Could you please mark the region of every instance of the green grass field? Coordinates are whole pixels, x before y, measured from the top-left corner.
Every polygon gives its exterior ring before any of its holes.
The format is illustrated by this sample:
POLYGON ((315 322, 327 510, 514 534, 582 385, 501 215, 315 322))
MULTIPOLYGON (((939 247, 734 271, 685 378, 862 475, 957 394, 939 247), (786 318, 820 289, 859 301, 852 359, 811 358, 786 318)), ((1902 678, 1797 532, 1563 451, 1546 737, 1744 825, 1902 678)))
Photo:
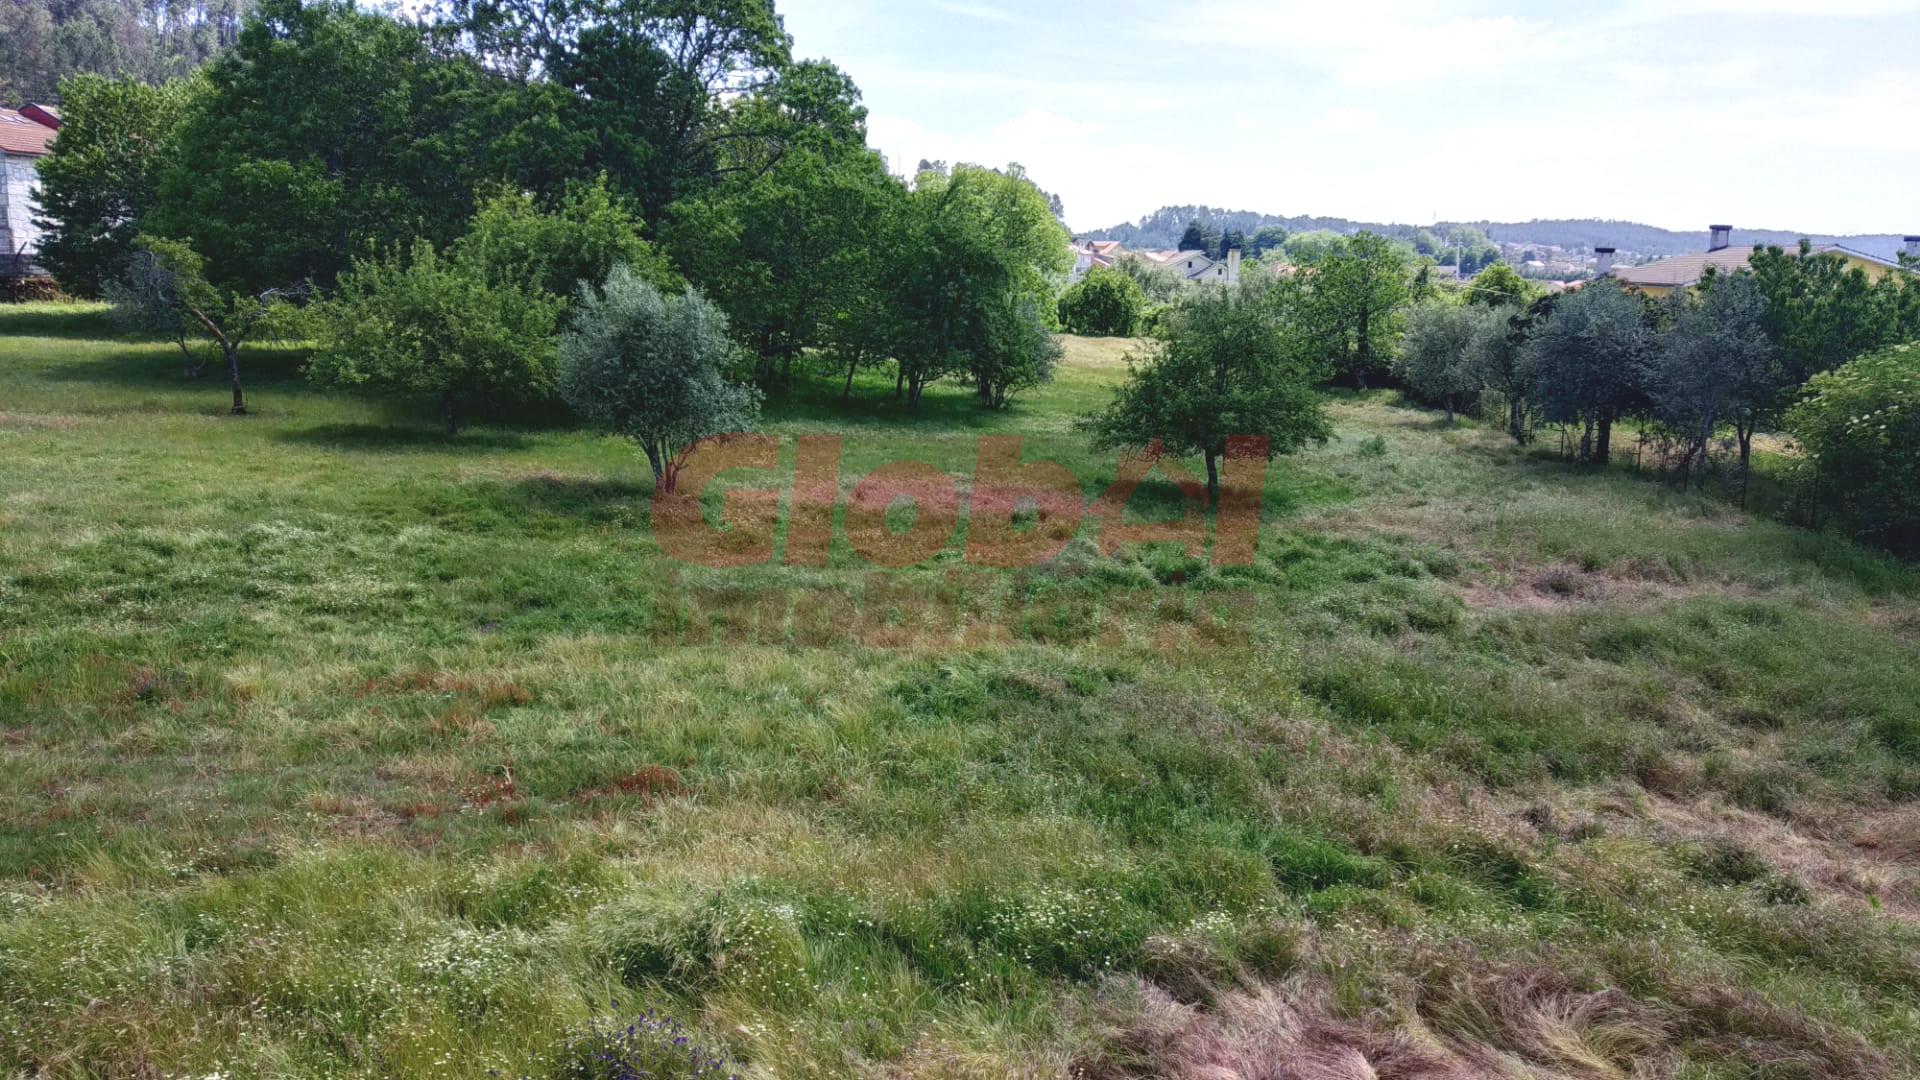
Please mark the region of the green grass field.
MULTIPOLYGON (((0 308, 0 1074, 26 1077, 593 1076, 575 1033, 654 1008, 751 1077, 1894 1077, 1920 1066, 1920 570, 1619 471, 1597 475, 1376 395, 1335 398, 1336 440, 1271 468, 1256 563, 1222 568, 1161 548, 1102 556, 1088 535, 1043 568, 990 572, 950 552, 907 572, 869 569, 840 542, 827 568, 700 569, 669 561, 649 538, 647 468, 632 448, 567 428, 480 424, 449 442, 428 405, 317 392, 300 379, 298 349, 248 354, 254 416, 230 418, 218 379, 185 380, 171 345, 120 340, 96 308, 0 308)), ((965 478, 980 434, 1023 434, 1027 456, 1068 465, 1095 496, 1117 473, 1071 426, 1124 375, 1125 343, 1072 341, 1061 378, 1001 415, 978 412, 964 388, 936 387, 921 416, 906 415, 877 373, 844 404, 828 371, 768 405, 770 434, 844 434, 843 483, 889 460, 925 460, 965 478)), ((1173 513, 1178 497, 1165 482, 1142 488, 1144 513, 1173 513)))

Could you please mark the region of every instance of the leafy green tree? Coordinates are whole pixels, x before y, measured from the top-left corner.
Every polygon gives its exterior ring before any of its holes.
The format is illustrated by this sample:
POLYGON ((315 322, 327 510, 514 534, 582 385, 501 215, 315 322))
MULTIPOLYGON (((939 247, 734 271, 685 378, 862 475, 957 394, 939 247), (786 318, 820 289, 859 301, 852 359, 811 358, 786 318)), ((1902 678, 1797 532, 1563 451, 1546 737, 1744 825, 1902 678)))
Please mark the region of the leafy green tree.
POLYGON ((1463 277, 1471 277, 1500 259, 1499 248, 1478 228, 1458 226, 1449 229, 1436 254, 1437 260, 1441 265, 1456 265, 1463 277))
POLYGON ((970 355, 968 375, 983 403, 991 410, 1006 409, 1016 393, 1051 381, 1064 350, 1053 333, 1045 314, 1032 297, 1012 297, 993 311, 986 346, 970 355))
POLYGON ((132 80, 80 74, 63 84, 62 126, 51 154, 39 162, 40 191, 38 225, 44 230, 38 256, 69 294, 100 297, 107 281, 124 275, 134 251, 133 243, 158 196, 159 177, 176 159, 176 130, 189 97, 201 86, 197 81, 183 80, 155 87, 132 80))
POLYGON ((1536 398, 1544 417, 1553 423, 1581 424, 1580 459, 1603 466, 1610 460, 1611 432, 1616 421, 1645 408, 1649 366, 1658 344, 1640 300, 1609 278, 1560 298, 1548 316, 1534 329, 1528 345, 1528 362, 1535 368, 1536 398))
POLYGON ((795 357, 837 341, 845 316, 857 309, 868 315, 867 295, 885 288, 881 240, 875 230, 893 215, 898 186, 876 155, 862 148, 839 153, 810 149, 796 150, 765 172, 674 205, 664 228, 665 241, 690 279, 727 312, 734 333, 757 353, 761 381, 786 373, 795 357))
POLYGON ((1176 248, 1181 251, 1199 251, 1211 253, 1218 248, 1221 238, 1220 233, 1203 225, 1196 219, 1187 227, 1176 248))
MULTIPOLYGON (((638 200, 645 220, 657 223, 674 201, 700 191, 743 165, 736 143, 776 143, 793 129, 785 123, 767 124, 785 111, 761 107, 793 67, 790 40, 770 0, 449 0, 440 31, 489 68, 526 87, 551 86, 562 92, 563 106, 552 112, 545 152, 561 157, 577 153, 577 169, 607 172, 616 188, 638 200)), ((817 82, 797 94, 812 94, 817 82)))
POLYGON ((442 245, 457 235, 472 211, 477 177, 470 166, 485 157, 463 137, 464 123, 483 88, 479 72, 468 60, 433 55, 417 29, 356 9, 341 0, 262 0, 234 46, 206 69, 207 90, 192 97, 179 128, 179 153, 161 175, 158 199, 143 227, 158 234, 189 239, 221 283, 244 292, 304 279, 326 286, 356 255, 410 244, 417 236, 442 245))
POLYGON ((1467 303, 1495 308, 1512 307, 1524 308, 1540 295, 1540 290, 1522 277, 1506 262, 1495 262, 1473 277, 1466 292, 1467 303))
MULTIPOLYGON (((1070 269, 1069 234, 1052 216, 1046 199, 1017 166, 1002 171, 961 164, 945 176, 922 173, 901 216, 890 273, 893 308, 908 315, 895 324, 899 334, 891 350, 899 364, 899 384, 910 405, 918 406, 927 385, 950 375, 963 377, 995 366, 996 326, 1008 310, 1030 304, 1038 312, 1051 313, 1055 305, 1054 283, 1070 269)), ((992 378, 974 380, 976 390, 989 405, 992 378)))
POLYGON ((1059 301, 1060 324, 1070 333, 1094 337, 1131 336, 1136 332, 1146 306, 1146 297, 1136 280, 1119 270, 1096 266, 1079 282, 1067 289, 1059 301))
POLYGON ((1805 479, 1813 502, 1856 536, 1904 554, 1920 554, 1920 345, 1908 344, 1881 350, 1815 376, 1808 382, 1806 396, 1786 414, 1786 426, 1801 446, 1805 479))
POLYGON ((1743 474, 1750 465, 1751 442, 1756 426, 1778 399, 1782 374, 1765 327, 1766 301, 1752 274, 1709 277, 1697 298, 1683 298, 1650 368, 1649 392, 1655 418, 1679 435, 1683 448, 1679 472, 1683 479, 1692 477, 1696 465, 1704 467, 1711 439, 1725 426, 1736 428, 1743 474))
POLYGON ((659 492, 673 493, 688 450, 704 437, 750 431, 758 424, 759 391, 727 378, 736 354, 723 312, 696 291, 667 296, 641 276, 622 267, 614 270, 603 289, 584 292, 572 323, 561 337, 559 382, 562 398, 587 422, 636 442, 647 457, 659 492))
POLYGON ((1483 389, 1502 398, 1507 412, 1507 432, 1517 445, 1526 446, 1532 441, 1532 415, 1537 373, 1526 348, 1532 329, 1548 312, 1555 297, 1547 294, 1525 309, 1494 309, 1497 318, 1491 322, 1477 342, 1479 377, 1483 389))
POLYGON ((1157 443, 1167 451, 1204 455, 1210 499, 1219 500, 1219 465, 1231 436, 1266 437, 1270 454, 1289 453, 1329 437, 1331 429, 1314 386, 1318 366, 1302 356, 1286 332, 1291 285, 1245 279, 1240 285, 1194 290, 1169 313, 1166 328, 1105 410, 1082 421, 1100 448, 1145 448, 1157 443))
POLYGON ((1309 303, 1305 312, 1322 360, 1348 376, 1358 388, 1366 389, 1368 376, 1379 372, 1393 355, 1400 310, 1409 297, 1410 273, 1406 254, 1378 234, 1363 231, 1333 247, 1313 263, 1315 272, 1307 277, 1309 303))
POLYGON ((1284 248, 1288 260, 1296 265, 1307 266, 1317 265, 1323 258, 1344 246, 1347 238, 1340 233, 1325 229, 1316 229, 1293 234, 1285 241, 1284 248))
MULTIPOLYGON (((292 324, 290 304, 306 298, 306 288, 298 283, 249 292, 221 283, 209 275, 205 258, 187 242, 144 234, 135 240, 135 254, 123 276, 108 283, 104 292, 123 322, 171 335, 190 356, 188 341, 203 338, 217 351, 229 375, 233 415, 245 415, 248 410, 240 369, 240 350, 251 338, 278 333, 292 324)), ((197 375, 207 366, 204 361, 189 367, 189 375, 197 375)))
POLYGON ((308 374, 320 384, 385 387, 405 393, 430 393, 439 399, 450 437, 477 406, 498 407, 549 398, 555 390, 554 333, 565 321, 576 290, 598 288, 616 265, 655 281, 672 280, 671 271, 640 236, 638 220, 598 181, 575 186, 552 212, 542 211, 528 194, 504 190, 483 202, 466 233, 443 254, 421 239, 408 250, 363 257, 339 278, 335 294, 315 309, 320 343, 308 374))
POLYGON ((1771 246, 1755 252, 1750 261, 1751 271, 1767 303, 1767 331, 1776 348, 1789 385, 1798 386, 1818 372, 1832 370, 1869 351, 1901 341, 1903 334, 1920 333, 1920 326, 1903 325, 1901 298, 1903 287, 1912 287, 1896 274, 1877 284, 1863 272, 1832 253, 1814 253, 1805 241, 1796 254, 1771 246))
POLYGON ((417 242, 409 256, 362 260, 339 279, 336 293, 319 307, 320 342, 308 372, 317 383, 344 386, 378 385, 437 397, 440 402, 449 436, 457 436, 467 414, 476 404, 533 400, 552 392, 554 375, 554 335, 563 306, 561 297, 532 286, 488 281, 477 260, 441 256, 425 240, 417 242))
POLYGON ((1482 389, 1484 344, 1490 336, 1504 333, 1505 313, 1480 307, 1430 303, 1411 308, 1393 371, 1420 398, 1444 406, 1448 425, 1453 425, 1458 408, 1474 399, 1482 389))
POLYGON ((1256 230, 1248 242, 1246 253, 1250 258, 1265 258, 1269 252, 1283 249, 1288 237, 1286 229, 1279 226, 1265 226, 1256 230))
POLYGON ((667 260, 642 237, 642 224, 636 214, 609 189, 604 177, 571 185, 551 210, 544 210, 531 195, 504 189, 482 200, 465 233, 452 245, 457 260, 472 267, 489 286, 538 290, 568 303, 582 284, 598 288, 616 266, 624 265, 656 283, 670 284, 676 276, 667 260))

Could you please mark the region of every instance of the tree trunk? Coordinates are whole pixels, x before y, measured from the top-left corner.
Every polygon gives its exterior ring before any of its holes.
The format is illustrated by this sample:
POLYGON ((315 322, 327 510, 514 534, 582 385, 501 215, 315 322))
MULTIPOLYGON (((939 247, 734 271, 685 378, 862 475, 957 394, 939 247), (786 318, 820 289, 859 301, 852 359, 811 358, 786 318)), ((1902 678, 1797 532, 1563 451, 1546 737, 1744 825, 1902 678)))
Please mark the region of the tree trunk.
POLYGON ((663 468, 663 454, 659 446, 651 442, 643 444, 643 450, 649 462, 654 479, 656 490, 666 494, 672 494, 675 477, 668 475, 663 468))
POLYGON ((443 410, 449 438, 458 437, 461 425, 461 416, 456 398, 452 391, 443 391, 443 410))
POLYGON ((1524 424, 1524 406, 1521 398, 1509 396, 1509 431, 1511 436, 1517 444, 1524 446, 1527 442, 1524 424))
POLYGON ((1613 420, 1612 416, 1605 416, 1598 420, 1592 460, 1595 465, 1606 466, 1610 460, 1610 449, 1613 420))
POLYGON ((1355 357, 1355 373, 1358 390, 1367 390, 1366 377, 1366 369, 1370 364, 1372 356, 1370 338, 1370 312, 1363 307, 1359 314, 1357 330, 1358 334, 1355 357))
POLYGON ((1446 398, 1445 408, 1446 416, 1446 425, 1450 427, 1454 426, 1456 419, 1456 403, 1453 395, 1449 394, 1446 398))
POLYGON ((1755 422, 1736 419, 1736 429, 1739 451, 1739 458, 1742 472, 1740 505, 1743 510, 1747 507, 1750 484, 1752 440, 1755 433, 1755 422))
POLYGON ((850 400, 851 386, 855 376, 858 364, 858 357, 848 362, 846 375, 843 387, 842 401, 850 400))
POLYGON ((896 384, 893 396, 897 399, 902 396, 905 379, 906 370, 904 361, 896 361, 896 384))
POLYGON ((1217 510, 1220 504, 1220 488, 1218 464, 1220 455, 1218 451, 1209 448, 1205 455, 1205 459, 1207 474, 1207 487, 1210 504, 1217 510))
POLYGON ((239 362, 239 349, 223 342, 222 347, 226 358, 232 393, 232 403, 231 414, 236 415, 247 415, 248 408, 241 380, 239 362))

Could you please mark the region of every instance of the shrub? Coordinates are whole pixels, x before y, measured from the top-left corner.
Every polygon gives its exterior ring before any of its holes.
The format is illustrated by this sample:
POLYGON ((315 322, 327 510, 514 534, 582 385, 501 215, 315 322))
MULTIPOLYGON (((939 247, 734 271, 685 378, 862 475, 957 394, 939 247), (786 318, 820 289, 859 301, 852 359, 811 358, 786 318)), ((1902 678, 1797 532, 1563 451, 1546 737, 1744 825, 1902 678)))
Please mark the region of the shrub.
POLYGON ((1058 302, 1061 324, 1070 333, 1088 336, 1131 336, 1137 332, 1147 304, 1145 293, 1132 277, 1121 271, 1102 267, 1094 269, 1081 281, 1067 289, 1058 302))
POLYGON ((308 371, 318 383, 349 386, 382 385, 408 392, 433 394, 440 399, 449 434, 458 435, 466 410, 479 401, 533 401, 551 392, 554 374, 553 336, 564 304, 559 297, 521 284, 493 283, 470 261, 442 256, 421 240, 405 262, 395 258, 360 261, 340 279, 337 295, 320 307, 321 344, 308 371))
POLYGON ((1908 555, 1920 552, 1920 344, 1909 344, 1870 354, 1832 371, 1813 376, 1802 401, 1788 413, 1787 426, 1803 448, 1802 472, 1808 498, 1843 528, 1862 539, 1908 555))

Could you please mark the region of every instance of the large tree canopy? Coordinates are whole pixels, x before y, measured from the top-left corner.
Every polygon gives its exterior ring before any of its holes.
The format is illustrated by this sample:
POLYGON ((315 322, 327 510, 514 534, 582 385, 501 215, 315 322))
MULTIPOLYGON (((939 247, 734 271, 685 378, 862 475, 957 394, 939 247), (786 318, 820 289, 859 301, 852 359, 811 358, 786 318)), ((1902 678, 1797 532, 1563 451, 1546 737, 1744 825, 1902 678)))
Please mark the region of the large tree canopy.
MULTIPOLYGON (((564 142, 586 170, 605 171, 617 185, 638 198, 648 221, 657 220, 670 204, 727 168, 730 141, 763 136, 764 111, 755 107, 764 92, 779 95, 788 76, 810 85, 819 72, 793 65, 790 40, 770 0, 448 0, 441 30, 491 69, 523 85, 550 84, 573 93, 565 109, 555 113, 549 137, 564 142)), ((815 87, 806 84, 787 95, 795 103, 806 100, 815 87)))
POLYGON ((40 162, 40 226, 45 230, 39 256, 70 294, 99 297, 108 281, 125 272, 144 220, 158 200, 161 179, 176 159, 179 122, 192 95, 205 86, 201 80, 180 80, 154 87, 126 78, 113 80, 86 74, 67 81, 62 125, 53 153, 40 162))
POLYGON ((208 91, 195 97, 180 128, 178 156, 161 181, 159 200, 145 231, 191 240, 212 277, 248 291, 305 279, 327 284, 358 254, 410 244, 417 237, 441 244, 457 234, 472 211, 480 153, 462 135, 477 135, 462 124, 481 89, 479 70, 466 60, 435 57, 415 29, 336 0, 264 0, 235 47, 207 68, 208 91))

